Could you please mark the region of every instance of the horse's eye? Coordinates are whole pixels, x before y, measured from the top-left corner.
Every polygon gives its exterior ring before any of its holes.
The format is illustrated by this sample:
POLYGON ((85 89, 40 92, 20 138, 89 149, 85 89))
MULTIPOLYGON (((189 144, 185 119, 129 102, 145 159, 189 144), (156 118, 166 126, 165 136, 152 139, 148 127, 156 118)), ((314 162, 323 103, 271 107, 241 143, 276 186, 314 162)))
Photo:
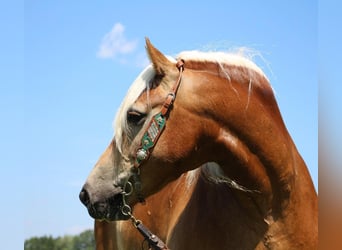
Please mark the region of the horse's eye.
POLYGON ((146 118, 146 114, 140 112, 136 110, 131 109, 127 111, 127 121, 135 125, 140 125, 144 122, 146 118))

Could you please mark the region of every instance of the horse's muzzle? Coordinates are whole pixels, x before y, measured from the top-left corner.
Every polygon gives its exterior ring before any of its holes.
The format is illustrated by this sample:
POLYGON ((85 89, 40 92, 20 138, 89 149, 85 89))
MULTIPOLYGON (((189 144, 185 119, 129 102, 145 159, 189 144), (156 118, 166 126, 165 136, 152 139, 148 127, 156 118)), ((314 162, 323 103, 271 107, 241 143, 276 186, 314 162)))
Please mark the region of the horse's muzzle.
POLYGON ((122 213, 123 201, 123 196, 122 191, 118 190, 117 193, 106 199, 94 201, 92 201, 88 191, 84 186, 79 195, 81 202, 87 207, 89 215, 95 219, 102 220, 114 221, 121 220, 126 220, 130 217, 122 213))

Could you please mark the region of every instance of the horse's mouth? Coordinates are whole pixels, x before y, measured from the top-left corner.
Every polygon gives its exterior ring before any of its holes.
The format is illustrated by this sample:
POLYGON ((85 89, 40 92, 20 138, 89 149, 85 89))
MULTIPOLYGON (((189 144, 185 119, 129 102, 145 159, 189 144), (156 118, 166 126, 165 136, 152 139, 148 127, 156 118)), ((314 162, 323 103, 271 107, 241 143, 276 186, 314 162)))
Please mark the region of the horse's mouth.
POLYGON ((93 204, 89 203, 85 204, 88 210, 89 215, 93 218, 99 220, 106 220, 111 221, 126 220, 130 218, 129 216, 122 213, 122 209, 124 205, 123 203, 123 199, 122 194, 119 194, 105 201, 101 202, 97 202, 93 204))

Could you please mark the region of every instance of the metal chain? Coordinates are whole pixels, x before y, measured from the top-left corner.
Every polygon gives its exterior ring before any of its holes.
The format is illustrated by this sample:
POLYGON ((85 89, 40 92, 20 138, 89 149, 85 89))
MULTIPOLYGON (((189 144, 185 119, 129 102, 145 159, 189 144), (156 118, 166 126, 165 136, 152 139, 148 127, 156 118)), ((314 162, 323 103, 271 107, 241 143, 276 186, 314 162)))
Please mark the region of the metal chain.
POLYGON ((125 185, 124 191, 122 193, 122 199, 123 205, 121 209, 121 213, 126 216, 128 216, 135 228, 143 235, 144 239, 143 243, 142 244, 142 249, 144 249, 144 242, 147 242, 148 244, 149 249, 159 249, 157 250, 163 249, 167 250, 168 249, 165 243, 161 240, 155 235, 147 228, 143 225, 141 220, 136 219, 132 213, 132 211, 131 207, 127 204, 126 199, 126 197, 133 193, 133 186, 131 182, 127 181, 125 185), (128 187, 129 191, 127 192, 125 191, 128 187))
POLYGON ((121 209, 122 214, 130 217, 130 219, 135 227, 141 223, 141 221, 136 219, 134 216, 133 216, 131 207, 128 205, 125 198, 130 195, 132 194, 133 190, 133 186, 131 182, 127 181, 125 185, 124 191, 128 185, 129 189, 129 192, 123 191, 122 193, 122 197, 123 205, 121 209))

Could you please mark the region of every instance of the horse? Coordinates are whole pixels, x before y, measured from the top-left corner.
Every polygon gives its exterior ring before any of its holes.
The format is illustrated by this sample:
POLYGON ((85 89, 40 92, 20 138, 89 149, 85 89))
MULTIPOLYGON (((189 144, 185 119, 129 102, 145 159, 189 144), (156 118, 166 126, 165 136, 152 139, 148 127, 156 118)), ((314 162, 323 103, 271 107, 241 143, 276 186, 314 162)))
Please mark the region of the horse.
POLYGON ((191 250, 226 249, 318 249, 318 198, 306 165, 287 130, 278 107, 272 87, 266 75, 254 62, 242 55, 219 52, 186 51, 179 54, 176 59, 163 55, 146 37, 146 48, 151 64, 143 70, 131 86, 116 116, 114 138, 93 168, 79 195, 82 202, 95 220, 95 230, 96 246, 98 250, 141 249, 148 247, 155 249, 191 250))

